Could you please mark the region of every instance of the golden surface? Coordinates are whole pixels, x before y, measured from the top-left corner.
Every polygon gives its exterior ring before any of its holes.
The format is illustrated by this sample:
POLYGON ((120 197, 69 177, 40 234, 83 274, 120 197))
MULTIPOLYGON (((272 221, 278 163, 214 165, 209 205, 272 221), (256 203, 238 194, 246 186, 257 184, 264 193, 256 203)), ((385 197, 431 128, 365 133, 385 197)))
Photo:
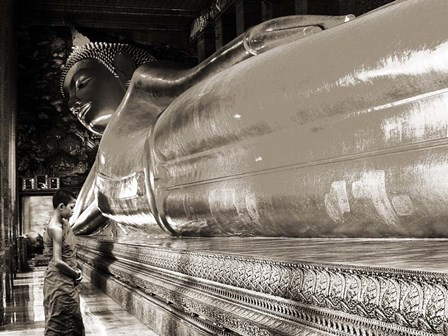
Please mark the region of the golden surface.
POLYGON ((150 248, 168 248, 174 251, 184 250, 192 252, 217 253, 252 258, 269 259, 285 263, 292 262, 296 263, 305 262, 352 266, 388 268, 425 272, 437 272, 444 273, 448 272, 448 239, 310 239, 286 238, 239 238, 233 237, 217 238, 153 238, 143 241, 134 240, 125 243, 150 248))
MULTIPOLYGON (((146 65, 136 70, 124 99, 111 119, 101 141, 94 174, 84 186, 79 199, 79 207, 88 206, 92 185, 96 184, 97 194, 93 202, 94 215, 103 215, 124 225, 185 236, 241 236, 355 238, 429 238, 448 237, 447 135, 448 131, 448 70, 446 56, 448 49, 446 0, 418 1, 400 1, 324 31, 283 45, 235 64, 224 64, 222 71, 206 74, 185 91, 164 105, 153 84, 155 79, 165 79, 164 74, 146 65)), ((99 227, 90 215, 76 213, 74 230, 80 233, 90 233, 99 227)))

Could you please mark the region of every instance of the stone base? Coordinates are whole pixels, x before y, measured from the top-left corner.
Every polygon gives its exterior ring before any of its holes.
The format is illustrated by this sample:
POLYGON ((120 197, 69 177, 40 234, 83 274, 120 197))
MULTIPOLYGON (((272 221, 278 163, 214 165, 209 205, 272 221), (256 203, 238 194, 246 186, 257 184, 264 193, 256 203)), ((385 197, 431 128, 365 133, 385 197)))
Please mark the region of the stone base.
POLYGON ((121 305, 122 307, 145 323, 150 329, 160 335, 221 335, 227 334, 218 329, 212 326, 197 320, 192 316, 174 307, 172 302, 164 302, 150 294, 146 293, 102 272, 95 270, 87 264, 82 263, 84 273, 94 285, 101 289, 121 305))
POLYGON ((406 335, 448 335, 447 309, 448 291, 447 270, 442 267, 448 240, 321 240, 242 238, 161 238, 144 242, 119 242, 79 236, 79 256, 94 284, 101 288, 160 335, 406 335))

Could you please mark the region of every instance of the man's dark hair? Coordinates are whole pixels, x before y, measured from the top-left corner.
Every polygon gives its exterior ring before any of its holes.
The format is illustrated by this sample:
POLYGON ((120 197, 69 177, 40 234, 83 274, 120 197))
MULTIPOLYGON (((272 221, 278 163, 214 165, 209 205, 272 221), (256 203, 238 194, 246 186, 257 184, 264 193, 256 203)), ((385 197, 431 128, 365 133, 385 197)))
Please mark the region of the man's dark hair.
POLYGON ((53 201, 53 206, 56 210, 59 204, 63 203, 65 206, 77 197, 75 195, 72 191, 64 189, 58 189, 53 196, 52 203, 53 201))

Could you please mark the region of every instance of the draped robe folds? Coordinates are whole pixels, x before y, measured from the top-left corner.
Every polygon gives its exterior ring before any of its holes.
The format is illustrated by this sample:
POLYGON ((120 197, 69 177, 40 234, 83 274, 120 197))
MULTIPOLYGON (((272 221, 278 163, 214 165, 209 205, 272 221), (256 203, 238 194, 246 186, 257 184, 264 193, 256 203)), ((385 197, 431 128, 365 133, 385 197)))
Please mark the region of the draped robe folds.
MULTIPOLYGON (((44 297, 45 321, 45 336, 79 336, 85 335, 84 327, 80 307, 80 300, 78 288, 75 285, 73 278, 64 274, 56 268, 55 262, 53 256, 53 241, 45 230, 43 237, 45 250, 45 254, 51 257, 50 261, 45 274, 44 287, 43 291, 44 297)), ((76 251, 76 238, 68 223, 63 223, 62 252, 62 260, 67 263, 70 267, 77 268, 76 251)))

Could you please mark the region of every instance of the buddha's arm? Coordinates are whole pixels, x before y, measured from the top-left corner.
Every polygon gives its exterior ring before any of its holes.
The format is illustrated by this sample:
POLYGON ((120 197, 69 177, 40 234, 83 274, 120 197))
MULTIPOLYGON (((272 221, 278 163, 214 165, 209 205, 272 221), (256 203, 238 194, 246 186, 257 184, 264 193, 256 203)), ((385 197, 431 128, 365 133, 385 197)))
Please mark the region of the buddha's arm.
POLYGON ((74 212, 70 220, 73 230, 75 234, 86 234, 91 232, 105 224, 107 218, 102 215, 98 208, 98 207, 95 195, 96 162, 95 162, 78 196, 74 212))
POLYGON ((136 89, 141 89, 151 97, 151 102, 162 109, 166 108, 176 97, 195 84, 255 55, 259 54, 285 44, 295 41, 349 21, 355 17, 353 15, 339 16, 328 16, 298 15, 278 18, 267 21, 251 28, 217 51, 208 58, 195 67, 188 69, 183 69, 164 62, 155 62, 143 65, 134 74, 133 81, 136 89))
POLYGON ((94 200, 80 215, 75 222, 73 226, 73 232, 76 234, 87 234, 91 233, 95 231, 106 223, 107 218, 103 216, 98 207, 96 200, 94 200))

